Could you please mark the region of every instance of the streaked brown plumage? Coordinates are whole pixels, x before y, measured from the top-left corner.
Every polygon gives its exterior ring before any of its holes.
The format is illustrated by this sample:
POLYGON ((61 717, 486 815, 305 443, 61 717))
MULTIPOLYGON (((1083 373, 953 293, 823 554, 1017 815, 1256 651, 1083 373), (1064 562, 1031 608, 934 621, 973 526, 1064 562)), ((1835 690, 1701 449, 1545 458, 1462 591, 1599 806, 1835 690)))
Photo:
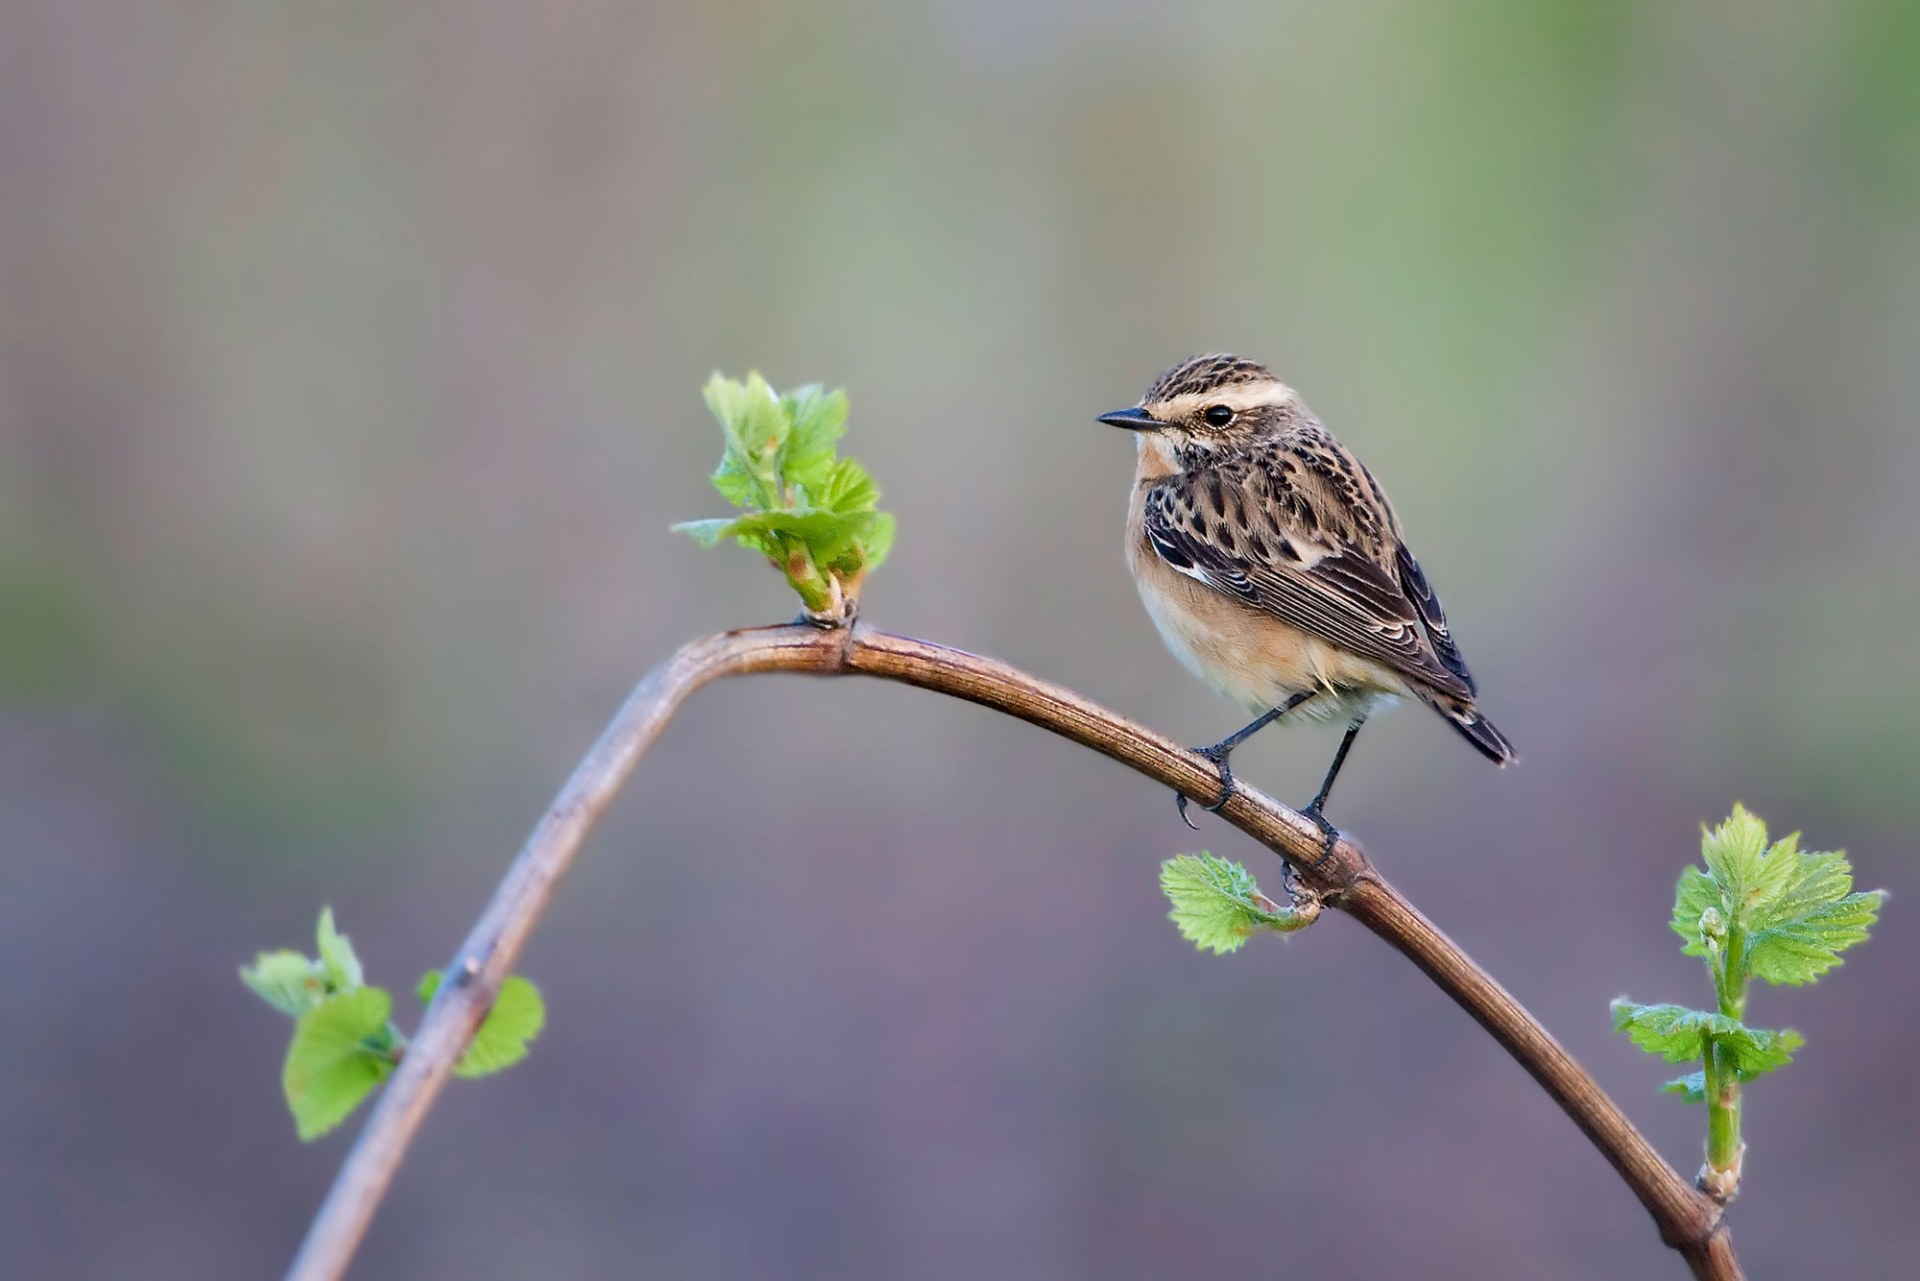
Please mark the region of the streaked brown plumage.
POLYGON ((1475 706, 1476 688, 1433 589, 1403 539, 1398 519, 1379 484, 1353 454, 1333 438, 1294 392, 1259 364, 1229 355, 1206 355, 1180 363, 1158 378, 1136 408, 1103 415, 1100 421, 1138 431, 1139 460, 1127 527, 1127 554, 1144 602, 1170 648, 1195 675, 1262 717, 1236 735, 1201 751, 1219 764, 1227 791, 1233 782, 1226 758, 1245 737, 1286 712, 1348 721, 1348 733, 1308 813, 1317 819, 1358 728, 1378 705, 1411 696, 1431 707, 1498 765, 1517 759, 1509 743, 1475 706))

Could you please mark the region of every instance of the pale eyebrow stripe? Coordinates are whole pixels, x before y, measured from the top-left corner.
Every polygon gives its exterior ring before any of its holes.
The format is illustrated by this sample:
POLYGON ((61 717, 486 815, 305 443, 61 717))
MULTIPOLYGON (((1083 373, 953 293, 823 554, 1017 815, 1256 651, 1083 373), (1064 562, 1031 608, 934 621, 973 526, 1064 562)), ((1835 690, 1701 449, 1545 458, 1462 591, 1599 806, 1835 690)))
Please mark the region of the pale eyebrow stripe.
POLYGON ((1221 404, 1238 411, 1260 406, 1286 404, 1298 399, 1293 390, 1282 383, 1272 382, 1255 387, 1231 385, 1208 392, 1186 392, 1158 406, 1167 417, 1178 417, 1215 404, 1221 404))

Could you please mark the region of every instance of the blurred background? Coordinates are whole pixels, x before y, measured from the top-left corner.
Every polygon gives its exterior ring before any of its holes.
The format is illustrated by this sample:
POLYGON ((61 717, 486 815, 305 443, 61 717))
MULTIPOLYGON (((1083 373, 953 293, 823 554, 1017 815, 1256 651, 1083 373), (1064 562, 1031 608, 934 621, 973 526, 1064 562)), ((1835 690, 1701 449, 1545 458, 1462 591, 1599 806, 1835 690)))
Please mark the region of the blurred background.
MULTIPOLYGON (((852 451, 877 472, 902 529, 865 620, 1007 658, 1190 742, 1212 742, 1245 719, 1178 669, 1139 607, 1119 550, 1132 441, 1092 422, 1188 353, 1225 348, 1270 361, 1370 463, 1393 495, 1522 767, 1499 773, 1418 708, 1375 722, 1332 807, 1389 876, 1556 1031, 1684 1172, 1698 1165, 1705 1116, 1655 1091, 1668 1072, 1607 1029, 1610 997, 1706 1002, 1706 978, 1665 927, 1676 875, 1736 798, 1894 892, 1885 927, 1817 990, 1759 990, 1752 1019, 1808 1035, 1798 1062, 1754 1089, 1735 1239, 1755 1275, 1913 1276, 1920 1152, 1915 734, 1920 734, 1920 8, 1894 0, 1825 3, 927 4, 164 5, 25 0, 0 11, 0 1094, 0 1271, 19 1277, 261 1278, 283 1268, 358 1125, 302 1147, 278 1093, 288 1025, 235 980, 257 950, 309 944, 316 910, 331 903, 377 979, 402 988, 448 957, 552 792, 641 673, 697 633, 792 617, 795 600, 752 555, 700 551, 666 525, 721 510, 705 479, 719 445, 698 390, 713 369, 849 388, 852 451)), ((523 960, 549 999, 549 1029, 524 1067, 448 1090, 376 1223, 357 1277, 674 1277, 1681 1276, 1636 1201, 1520 1069, 1409 966, 1345 918, 1217 960, 1178 939, 1154 882, 1161 858, 1198 847, 1278 868, 1217 819, 1187 833, 1166 791, 1021 724, 898 686, 761 677, 695 698, 594 836, 523 960)), ((1234 761, 1244 778, 1298 805, 1312 792, 1338 732, 1263 734, 1234 761)))

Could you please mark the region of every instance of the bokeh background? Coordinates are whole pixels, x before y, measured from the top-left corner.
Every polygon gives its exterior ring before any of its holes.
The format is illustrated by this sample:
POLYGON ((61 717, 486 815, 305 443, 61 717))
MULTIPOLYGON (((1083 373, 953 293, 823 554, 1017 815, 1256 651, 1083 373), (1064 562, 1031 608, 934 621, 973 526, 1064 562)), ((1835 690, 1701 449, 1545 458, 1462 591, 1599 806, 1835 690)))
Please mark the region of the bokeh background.
MULTIPOLYGON (((714 368, 850 388, 853 450, 878 472, 902 533, 865 606, 869 622, 1000 655, 1195 743, 1240 723, 1164 654, 1123 571, 1119 534, 1132 447, 1092 421, 1192 351, 1227 348, 1271 361, 1371 463, 1395 497, 1522 767, 1496 773, 1432 717, 1402 709, 1363 736, 1334 807, 1390 876, 1540 1015, 1683 1170, 1696 1166, 1704 1117, 1655 1091, 1666 1072, 1607 1029, 1608 998, 1706 1000, 1664 919, 1700 827, 1739 799, 1895 892, 1881 933, 1817 990, 1759 992, 1754 1020, 1807 1033, 1801 1060, 1754 1091, 1736 1241, 1760 1276, 1911 1277, 1920 1254, 1915 736, 1920 734, 1920 7, 1874 2, 1211 4, 882 3, 257 5, 23 0, 0 13, 0 1272, 17 1277, 255 1278, 283 1268, 354 1130, 302 1147, 277 1093, 287 1025, 234 980, 257 949, 305 943, 330 902, 378 978, 400 986, 447 957, 557 784, 641 672, 693 634, 791 616, 787 589, 746 553, 700 551, 665 526, 718 511, 701 383, 714 368)), ((1158 860, 1200 846, 1274 866, 1219 822, 1189 835, 1164 791, 1018 723, 896 686, 759 677, 698 696, 597 833, 524 958, 549 998, 550 1028, 523 1068, 448 1090, 369 1238, 358 1277, 1681 1276, 1634 1200, 1518 1067, 1408 966, 1344 918, 1224 960, 1195 954, 1163 919, 1158 860)), ((1265 734, 1235 761, 1248 780, 1300 803, 1336 734, 1265 734)))

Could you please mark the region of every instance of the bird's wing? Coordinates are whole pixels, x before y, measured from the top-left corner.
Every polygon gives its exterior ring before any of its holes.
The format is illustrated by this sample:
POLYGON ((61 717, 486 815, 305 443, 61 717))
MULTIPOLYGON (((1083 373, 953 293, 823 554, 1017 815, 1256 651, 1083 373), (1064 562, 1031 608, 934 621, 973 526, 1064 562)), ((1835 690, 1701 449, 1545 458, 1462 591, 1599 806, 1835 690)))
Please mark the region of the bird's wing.
POLYGON ((1403 590, 1415 607, 1435 656, 1443 666, 1460 678, 1470 695, 1477 694, 1477 687, 1460 651, 1452 638, 1441 603, 1416 559, 1403 543, 1396 548, 1396 565, 1403 590))
POLYGON ((1147 494, 1144 533, 1154 553, 1171 568, 1295 627, 1383 665, 1409 680, 1456 697, 1471 699, 1475 690, 1445 629, 1444 615, 1411 557, 1402 552, 1400 582, 1345 534, 1361 527, 1392 538, 1390 512, 1344 513, 1363 517, 1357 522, 1325 509, 1333 491, 1296 484, 1298 474, 1257 456, 1162 480, 1147 494))

